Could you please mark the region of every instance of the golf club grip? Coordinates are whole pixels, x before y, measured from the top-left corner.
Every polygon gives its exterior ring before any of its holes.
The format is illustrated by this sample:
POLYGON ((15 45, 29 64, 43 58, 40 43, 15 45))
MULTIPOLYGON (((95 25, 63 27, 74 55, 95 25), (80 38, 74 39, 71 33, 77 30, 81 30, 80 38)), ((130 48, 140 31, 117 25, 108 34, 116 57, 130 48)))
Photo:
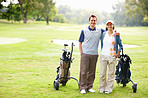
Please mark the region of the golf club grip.
POLYGON ((72 43, 71 50, 70 59, 71 61, 73 50, 73 41, 72 43))
POLYGON ((122 56, 123 54, 123 46, 122 48, 122 56))

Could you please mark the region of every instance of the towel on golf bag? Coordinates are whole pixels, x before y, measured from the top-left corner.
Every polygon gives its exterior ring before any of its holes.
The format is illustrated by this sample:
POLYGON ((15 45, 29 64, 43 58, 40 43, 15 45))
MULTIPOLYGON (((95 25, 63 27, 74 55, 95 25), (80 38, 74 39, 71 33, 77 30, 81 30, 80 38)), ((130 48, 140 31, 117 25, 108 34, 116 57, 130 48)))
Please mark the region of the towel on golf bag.
MULTIPOLYGON (((70 63, 62 60, 60 62, 60 66, 57 68, 57 72, 58 74, 56 78, 56 81, 58 78, 65 77, 69 77, 70 75, 70 70, 68 68, 69 64, 70 63), (68 70, 68 74, 67 76, 67 72, 68 70)), ((59 80, 60 82, 64 80, 64 78, 63 78, 59 80)))

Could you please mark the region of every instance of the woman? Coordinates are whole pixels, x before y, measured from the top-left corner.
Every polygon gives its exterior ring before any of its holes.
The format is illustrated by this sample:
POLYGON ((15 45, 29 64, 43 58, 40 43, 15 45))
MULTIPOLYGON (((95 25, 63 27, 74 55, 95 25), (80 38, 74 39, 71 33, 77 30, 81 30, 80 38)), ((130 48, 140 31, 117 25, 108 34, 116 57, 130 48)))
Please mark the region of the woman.
POLYGON ((116 36, 116 34, 114 30, 114 22, 112 20, 108 20, 106 23, 106 32, 102 34, 101 43, 101 47, 100 64, 100 74, 99 87, 100 93, 106 93, 108 94, 112 92, 115 78, 115 73, 116 59, 120 53, 120 52, 122 48, 122 42, 120 38, 120 36, 116 36), (108 80, 106 80, 106 79, 107 65, 108 67, 108 80), (119 49, 118 47, 119 44, 119 49))

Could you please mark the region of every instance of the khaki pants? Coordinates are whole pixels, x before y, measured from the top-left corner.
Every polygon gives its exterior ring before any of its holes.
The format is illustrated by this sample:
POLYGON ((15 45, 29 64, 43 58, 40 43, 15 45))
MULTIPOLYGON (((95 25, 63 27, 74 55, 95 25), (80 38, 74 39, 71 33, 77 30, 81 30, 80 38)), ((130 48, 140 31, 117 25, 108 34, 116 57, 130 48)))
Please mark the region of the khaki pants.
POLYGON ((80 90, 84 89, 87 90, 92 88, 93 86, 94 81, 95 77, 96 65, 98 57, 98 55, 90 55, 82 53, 81 57, 80 66, 80 73, 79 82, 80 90))
POLYGON ((116 58, 102 55, 100 57, 100 75, 99 86, 99 90, 102 91, 107 91, 112 92, 114 84, 115 76, 115 70, 116 62, 117 62, 116 58), (108 65, 108 80, 106 80, 107 67, 108 65))

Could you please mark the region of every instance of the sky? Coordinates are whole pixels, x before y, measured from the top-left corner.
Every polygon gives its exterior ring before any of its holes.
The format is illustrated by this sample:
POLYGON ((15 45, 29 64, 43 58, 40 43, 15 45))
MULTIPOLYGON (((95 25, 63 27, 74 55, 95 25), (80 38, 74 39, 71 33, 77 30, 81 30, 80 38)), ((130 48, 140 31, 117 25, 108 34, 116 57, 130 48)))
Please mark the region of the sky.
MULTIPOLYGON (((52 1, 56 1, 56 6, 58 7, 60 5, 67 5, 71 7, 73 9, 79 9, 79 8, 91 10, 104 11, 109 12, 109 13, 113 12, 112 5, 116 3, 118 1, 126 1, 124 0, 54 0, 52 1)), ((10 1, 8 0, 7 0, 8 2, 10 1)), ((18 0, 13 0, 16 1, 18 0)))
POLYGON ((56 6, 63 5, 67 5, 71 7, 72 8, 77 9, 81 8, 84 9, 95 10, 100 11, 113 12, 112 5, 116 3, 117 1, 121 1, 122 2, 126 0, 55 0, 56 2, 56 6))

